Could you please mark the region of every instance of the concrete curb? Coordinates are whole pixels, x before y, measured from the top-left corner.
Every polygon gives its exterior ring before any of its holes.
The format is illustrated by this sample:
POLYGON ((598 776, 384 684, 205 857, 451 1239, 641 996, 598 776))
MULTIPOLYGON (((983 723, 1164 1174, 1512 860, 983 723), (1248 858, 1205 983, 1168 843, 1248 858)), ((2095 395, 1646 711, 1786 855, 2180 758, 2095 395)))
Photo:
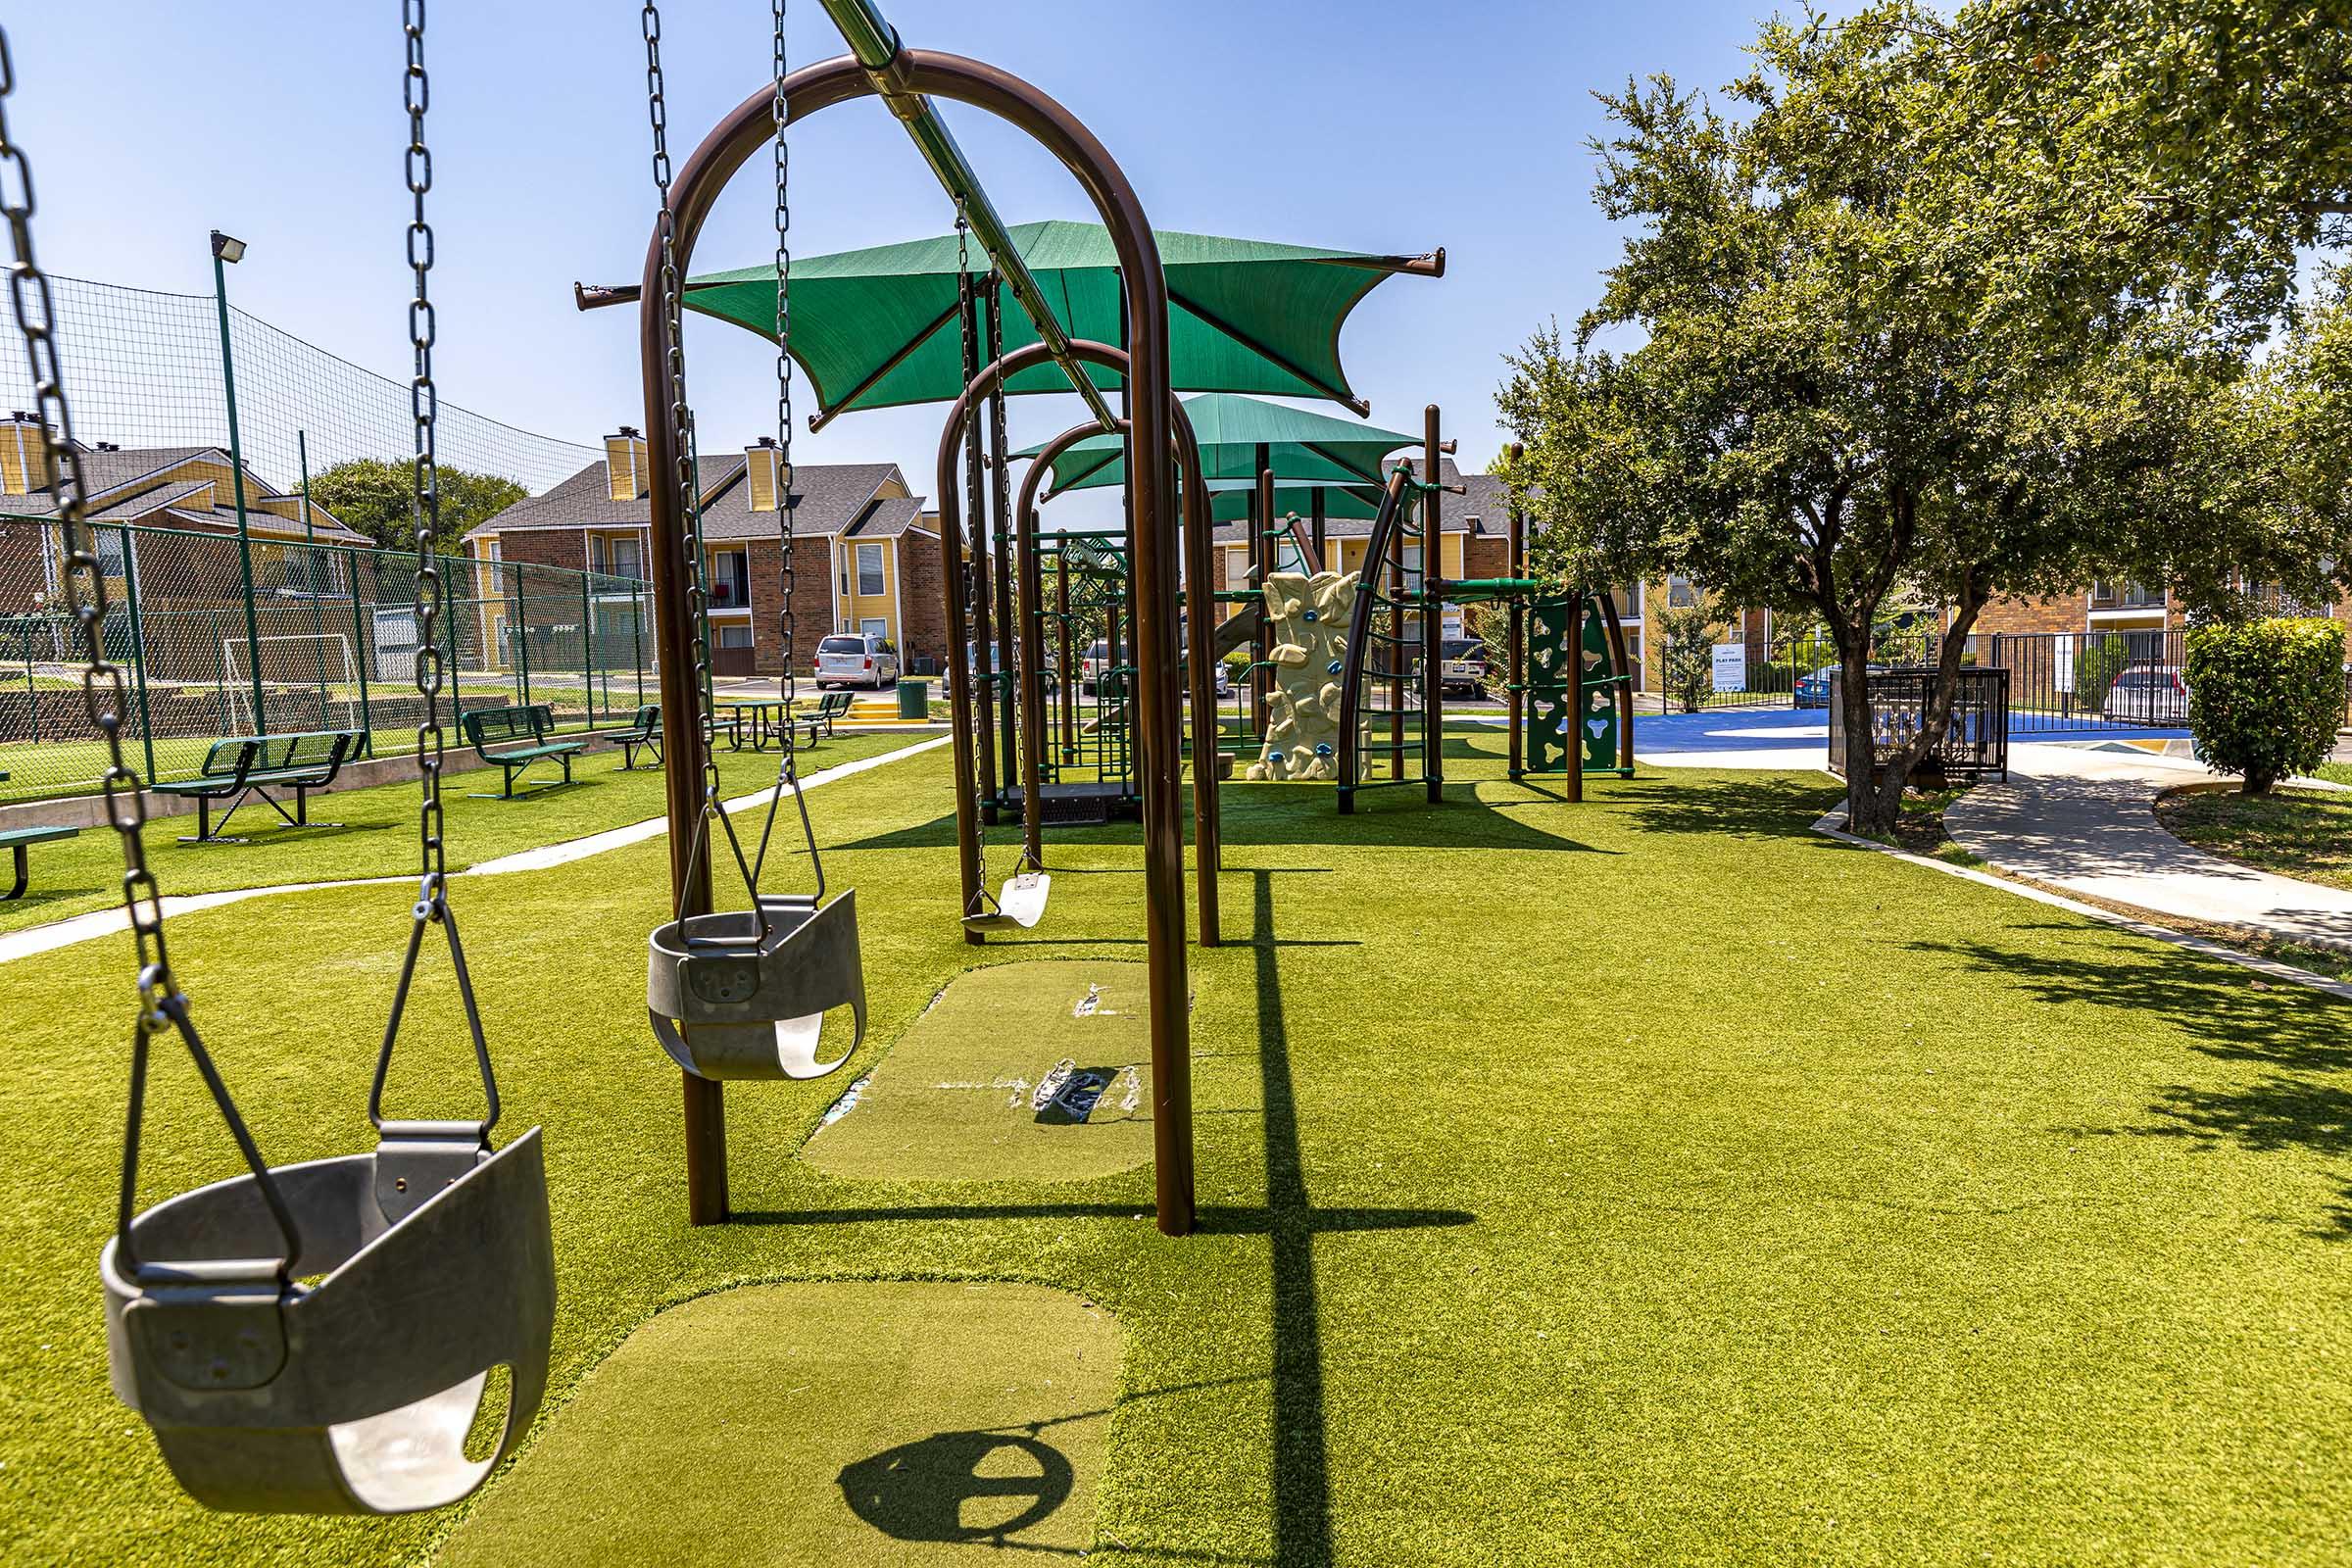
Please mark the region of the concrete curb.
POLYGON ((1838 824, 1838 813, 1825 814, 1812 825, 1813 831, 1842 844, 1891 856, 1910 864, 1982 885, 2092 919, 2136 935, 2162 942, 2343 1000, 2352 1002, 2352 984, 2332 980, 2277 960, 2265 958, 2004 878, 1908 852, 1852 834, 1838 824))

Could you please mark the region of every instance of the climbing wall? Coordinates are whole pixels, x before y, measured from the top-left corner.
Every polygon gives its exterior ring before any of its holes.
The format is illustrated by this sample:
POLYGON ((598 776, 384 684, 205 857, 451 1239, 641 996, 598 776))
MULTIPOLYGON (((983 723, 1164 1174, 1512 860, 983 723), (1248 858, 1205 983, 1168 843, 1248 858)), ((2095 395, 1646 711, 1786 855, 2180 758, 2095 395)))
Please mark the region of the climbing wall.
POLYGON ((1345 650, 1358 587, 1358 575, 1326 570, 1309 577, 1300 573, 1274 573, 1263 586, 1274 668, 1268 710, 1268 729, 1259 760, 1247 770, 1249 779, 1337 781, 1345 650))
POLYGON ((1566 772, 1566 749, 1576 673, 1570 660, 1569 605, 1566 599, 1532 603, 1527 613, 1528 671, 1526 718, 1528 770, 1537 773, 1566 772))
POLYGON ((1583 620, 1572 642, 1568 600, 1539 601, 1528 612, 1527 759, 1529 772, 1566 772, 1572 730, 1585 749, 1585 772, 1619 769, 1619 719, 1608 676, 1613 672, 1606 626, 1597 597, 1585 598, 1583 620))

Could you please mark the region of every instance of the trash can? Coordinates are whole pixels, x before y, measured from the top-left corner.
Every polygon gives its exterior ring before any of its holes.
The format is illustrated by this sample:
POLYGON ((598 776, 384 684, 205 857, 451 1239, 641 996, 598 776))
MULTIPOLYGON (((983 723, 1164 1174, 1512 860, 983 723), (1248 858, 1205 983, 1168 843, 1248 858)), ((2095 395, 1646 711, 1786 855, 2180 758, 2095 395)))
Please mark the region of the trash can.
POLYGON ((903 678, 897 682, 898 715, 901 720, 925 720, 928 716, 928 683, 922 679, 903 678))

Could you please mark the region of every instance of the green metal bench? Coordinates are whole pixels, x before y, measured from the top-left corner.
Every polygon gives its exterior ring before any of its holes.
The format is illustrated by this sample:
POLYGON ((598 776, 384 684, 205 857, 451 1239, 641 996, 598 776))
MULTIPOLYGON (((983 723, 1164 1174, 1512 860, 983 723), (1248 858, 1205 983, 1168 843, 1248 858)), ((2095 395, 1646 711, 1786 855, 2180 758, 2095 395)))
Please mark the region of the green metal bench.
MULTIPOLYGON (((464 713, 461 721, 464 738, 484 761, 502 768, 502 790, 496 798, 478 794, 476 798, 514 799, 515 778, 540 760, 560 761, 564 785, 571 782, 571 760, 585 749, 583 740, 548 740, 553 727, 552 709, 546 705, 478 709, 464 713), (492 746, 506 746, 505 750, 493 752, 492 746)), ((532 791, 533 795, 558 786, 551 781, 532 791)))
POLYGON ((264 736, 230 736, 214 741, 195 778, 155 783, 152 794, 196 800, 200 833, 178 838, 181 843, 245 843, 245 839, 224 837, 223 831, 238 808, 255 797, 267 804, 290 826, 342 826, 338 823, 308 823, 307 793, 329 787, 362 738, 357 730, 334 730, 264 736), (292 791, 296 809, 289 814, 275 792, 292 791), (215 822, 210 814, 213 803, 225 800, 231 803, 215 822))
POLYGON ((842 690, 822 695, 815 710, 798 718, 807 731, 807 744, 813 746, 822 738, 830 738, 834 735, 836 721, 850 712, 856 700, 854 692, 842 690))
POLYGON ((28 868, 27 848, 32 844, 72 838, 78 835, 79 828, 51 826, 0 830, 0 845, 11 850, 14 865, 14 885, 8 893, 0 896, 0 902, 12 901, 23 897, 28 886, 28 868))
POLYGON ((639 706, 629 726, 614 733, 612 738, 624 751, 624 770, 635 770, 635 755, 641 749, 650 751, 654 764, 660 764, 663 760, 661 712, 659 704, 639 706))

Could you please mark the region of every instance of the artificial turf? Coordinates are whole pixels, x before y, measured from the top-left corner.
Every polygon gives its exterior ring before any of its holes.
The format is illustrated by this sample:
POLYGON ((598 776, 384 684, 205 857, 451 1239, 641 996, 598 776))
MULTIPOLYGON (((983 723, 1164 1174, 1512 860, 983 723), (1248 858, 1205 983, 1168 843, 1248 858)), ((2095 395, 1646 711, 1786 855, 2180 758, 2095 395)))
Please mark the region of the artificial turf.
MULTIPOLYGON (((166 895, 416 873, 419 785, 413 780, 312 796, 308 814, 322 826, 290 827, 259 800, 240 808, 227 830, 248 843, 179 844, 177 836, 196 832, 195 815, 152 818, 147 837, 149 861, 166 895)), ((475 797, 499 789, 498 769, 444 774, 446 863, 453 869, 659 815, 663 811, 662 774, 651 765, 623 771, 619 749, 596 749, 573 760, 573 784, 561 784, 561 771, 549 762, 522 776, 514 800, 475 797), (557 786, 540 794, 537 784, 553 780, 557 786)), ((102 826, 83 829, 78 837, 32 847, 30 890, 21 900, 0 904, 0 932, 43 924, 121 902, 122 853, 115 834, 102 826)), ((802 755, 803 775, 927 739, 920 733, 869 732, 840 735, 802 755)), ((730 799, 773 784, 779 753, 718 750, 722 786, 730 799)))
POLYGON ((2168 831, 2199 849, 2260 869, 2339 888, 2352 889, 2352 796, 2336 791, 2283 788, 2254 797, 2233 789, 2174 792, 2158 798, 2157 815, 2168 831))
MULTIPOLYGON (((1089 1559, 1114 1563, 2323 1563, 2352 1558, 2352 1006, 1809 832, 1836 790, 1819 778, 1691 771, 1590 783, 1583 807, 1502 782, 1494 734, 1456 738, 1446 806, 1385 790, 1342 819, 1316 787, 1229 787, 1224 948, 1190 955, 1201 1231, 1173 1241, 1152 1230, 1148 1167, 1084 1183, 851 1181, 794 1158, 842 1082, 744 1086, 728 1093, 736 1225, 684 1226, 676 1077, 643 1024, 643 940, 665 901, 661 843, 457 889, 512 1127, 545 1124, 562 1300, 543 1441, 553 1447, 583 1376, 660 1309, 741 1282, 826 1279, 993 1280, 1059 1287, 1110 1312, 1124 1345, 1089 1559)), ((427 1556, 462 1515, 365 1521, 206 1516, 177 1495, 137 1421, 109 1395, 94 1264, 112 1219, 132 957, 118 938, 0 965, 13 1060, 1 1141, 0 1559, 16 1562, 393 1564, 427 1556)), ((366 1147, 366 1085, 409 894, 376 886, 287 896, 191 915, 172 935, 183 979, 266 1151, 282 1161, 366 1147)), ((947 755, 938 751, 846 780, 814 799, 834 877, 858 885, 873 1025, 862 1073, 961 969, 982 961, 1140 956, 1141 895, 1131 827, 1056 836, 1048 923, 975 953, 957 931, 947 755)), ((229 1172, 234 1157, 184 1065, 168 1057, 150 1105, 143 1200, 229 1172)), ((396 1114, 457 1114, 468 1093, 444 983, 424 988, 392 1090, 396 1114)), ((584 1525, 562 1543, 567 1568, 641 1561, 584 1525)), ((486 1518, 533 1461, 530 1448, 469 1507, 486 1518)))

